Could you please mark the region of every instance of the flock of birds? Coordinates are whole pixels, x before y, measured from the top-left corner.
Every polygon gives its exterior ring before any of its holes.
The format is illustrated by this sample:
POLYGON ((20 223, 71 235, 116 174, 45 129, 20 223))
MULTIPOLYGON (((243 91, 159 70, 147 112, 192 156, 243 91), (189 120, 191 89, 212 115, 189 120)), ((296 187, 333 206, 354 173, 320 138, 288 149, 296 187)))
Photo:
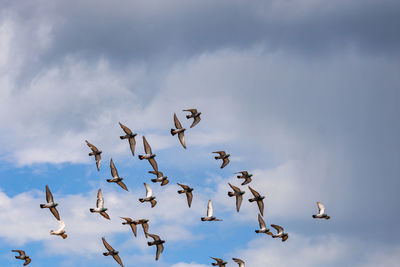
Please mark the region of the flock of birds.
MULTIPOLYGON (((271 227, 275 229, 278 233, 274 234, 267 228, 263 219, 264 213, 264 204, 263 200, 265 197, 248 185, 248 187, 254 198, 247 199, 251 202, 256 202, 259 210, 258 219, 260 229, 254 231, 257 233, 261 233, 269 235, 273 238, 281 238, 282 242, 285 242, 289 236, 280 225, 271 224, 271 227)), ((137 225, 142 225, 143 231, 146 238, 151 237, 153 241, 147 242, 148 246, 156 246, 156 255, 155 260, 158 260, 164 249, 164 244, 166 241, 161 239, 159 235, 149 233, 149 219, 134 219, 127 217, 119 217, 124 220, 121 225, 129 225, 135 237, 137 236, 137 225)), ((158 177, 150 180, 164 186, 169 183, 168 176, 164 176, 163 172, 159 171, 157 163, 155 159, 156 155, 152 151, 151 147, 143 135, 143 142, 145 154, 137 156, 141 160, 148 160, 153 170, 148 172, 158 177)), ((48 208, 60 224, 58 230, 51 230, 49 235, 55 235, 66 239, 65 223, 60 218, 59 212, 57 210, 58 203, 54 201, 53 196, 47 184, 46 187, 46 204, 40 204, 40 209, 48 208)), ((98 213, 106 219, 111 220, 104 205, 104 198, 101 189, 98 189, 97 196, 96 208, 90 208, 90 213, 98 213)), ((119 124, 125 134, 119 138, 128 140, 132 156, 135 156, 136 139, 137 133, 132 132, 127 126, 120 123, 119 124)), ((128 192, 128 189, 123 181, 124 177, 120 177, 112 159, 111 158, 110 163, 111 174, 112 178, 105 180, 110 183, 115 183, 128 192)), ((171 136, 177 135, 182 146, 186 149, 184 133, 185 131, 175 113, 174 116, 174 122, 176 129, 171 129, 171 136)), ((239 212, 243 198, 244 192, 238 187, 228 183, 233 192, 228 192, 228 197, 236 197, 236 210, 239 212)), ((112 256, 120 266, 124 266, 117 250, 115 250, 102 236, 102 241, 107 251, 102 254, 105 256, 112 256)), ((94 156, 97 169, 99 172, 101 161, 101 155, 102 151, 86 140, 86 143, 91 150, 88 156, 94 156)), ((156 198, 153 194, 151 188, 148 184, 144 183, 146 191, 146 197, 138 199, 142 203, 149 202, 152 209, 157 203, 156 198)), ((194 189, 184 184, 176 183, 183 189, 176 191, 180 194, 185 194, 190 209, 193 197, 192 192, 194 189)), ((201 221, 223 221, 214 216, 212 201, 208 200, 207 217, 201 217, 201 221)), ((187 119, 194 119, 190 127, 191 129, 200 122, 200 115, 202 114, 195 109, 187 109, 191 114, 186 116, 187 119)), ((228 165, 230 155, 223 151, 211 152, 219 155, 214 157, 217 160, 222 159, 221 169, 228 165)), ((236 172, 238 179, 244 179, 242 186, 251 183, 253 175, 245 171, 236 172)), ((318 214, 312 215, 313 218, 324 219, 331 219, 325 212, 325 206, 320 202, 316 202, 319 210, 318 214)), ((14 258, 26 261, 22 264, 25 266, 31 262, 31 258, 22 250, 11 250, 20 254, 14 258)), ((228 263, 222 259, 211 257, 215 261, 211 265, 223 267, 228 263)), ((243 260, 236 258, 231 259, 241 267, 245 267, 245 263, 243 260)))

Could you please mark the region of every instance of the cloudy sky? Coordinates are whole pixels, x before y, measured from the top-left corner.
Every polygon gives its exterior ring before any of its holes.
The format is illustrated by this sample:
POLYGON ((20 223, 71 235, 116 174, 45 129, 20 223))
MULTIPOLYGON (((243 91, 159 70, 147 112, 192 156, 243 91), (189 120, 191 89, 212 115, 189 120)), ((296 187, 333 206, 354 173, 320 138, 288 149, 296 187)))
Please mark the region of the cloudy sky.
POLYGON ((224 258, 233 267, 232 257, 242 258, 250 266, 397 266, 400 259, 400 217, 398 213, 400 160, 400 72, 400 2, 395 0, 332 0, 238 0, 98 1, 0 0, 0 266, 21 266, 10 249, 23 249, 32 257, 32 266, 117 266, 111 257, 103 257, 102 235, 118 250, 125 266, 199 267, 210 266, 210 256, 224 258), (234 199, 228 197, 228 182, 238 186, 240 182, 233 173, 246 170, 254 174, 252 186, 266 197, 264 218, 267 224, 281 224, 290 235, 286 243, 254 232, 258 227, 256 205, 247 201, 251 194, 247 188, 240 213, 236 213, 234 199), (138 133, 137 155, 144 152, 141 139, 144 134, 156 154, 159 167, 171 180, 165 188, 150 182, 150 165, 131 155, 126 141, 118 139, 122 132, 117 122, 122 122, 138 133), (135 239, 129 228, 121 225, 120 217, 150 218, 150 231, 166 240, 164 252, 158 262, 154 261, 155 247, 148 247, 141 229, 135 239), (176 137, 170 135, 174 111, 186 129, 192 124, 181 110, 194 107, 202 111, 202 121, 195 127, 186 131, 187 150, 182 149, 176 137), (66 240, 48 234, 59 225, 48 210, 41 210, 38 205, 45 202, 45 184, 51 188, 68 235, 66 240), (109 162, 112 157, 130 192, 104 181, 110 176, 109 162), (102 188, 111 221, 89 211, 96 203, 96 191, 102 188), (192 209, 187 208, 185 197, 177 194, 177 181, 195 187, 192 209), (137 200, 145 194, 143 182, 149 182, 159 202, 153 209, 137 200), (87 139, 103 151, 101 170, 97 172, 93 158, 88 157, 87 139), (199 218, 205 215, 208 198, 213 200, 215 213, 223 222, 202 223, 199 218), (230 164, 223 170, 210 152, 224 149, 232 155, 230 164), (316 201, 324 202, 331 220, 313 220, 311 215, 317 212, 316 201))

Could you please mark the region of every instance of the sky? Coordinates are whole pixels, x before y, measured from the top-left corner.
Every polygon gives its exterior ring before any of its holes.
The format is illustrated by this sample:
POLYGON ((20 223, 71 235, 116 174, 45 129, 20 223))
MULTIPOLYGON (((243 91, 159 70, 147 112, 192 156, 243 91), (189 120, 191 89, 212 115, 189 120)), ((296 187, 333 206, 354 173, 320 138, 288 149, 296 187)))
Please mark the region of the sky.
POLYGON ((111 257, 103 257, 102 236, 117 250, 125 266, 198 267, 211 266, 211 257, 223 258, 235 267, 232 257, 244 259, 246 266, 361 266, 397 266, 400 259, 399 213, 400 124, 400 2, 393 0, 332 0, 236 0, 98 1, 0 0, 0 266, 21 266, 22 262, 15 259, 11 249, 23 249, 32 259, 30 266, 118 266, 111 257), (285 242, 254 233, 258 226, 256 205, 247 201, 251 194, 247 187, 240 186, 246 192, 239 214, 235 209, 235 199, 227 197, 228 183, 239 186, 241 182, 234 173, 246 169, 254 175, 251 186, 265 196, 265 224, 283 225, 290 238, 285 242), (141 228, 136 239, 128 226, 123 226, 120 217, 149 218, 150 231, 167 241, 159 261, 155 261, 155 247, 148 247, 141 228), (171 181, 165 188, 151 182, 150 165, 136 156, 143 153, 142 136, 146 137, 155 153, 159 168, 171 181), (64 240, 48 233, 59 225, 50 212, 38 206, 45 202, 45 185, 50 187, 69 236, 64 240), (127 141, 119 138, 123 133, 117 122, 125 124, 137 133, 136 155, 132 158, 127 141), (185 128, 186 151, 170 133, 175 112, 185 128), (95 205, 98 188, 102 190, 111 221, 89 212, 95 205), (111 157, 130 192, 106 182, 110 175, 109 164, 111 157), (145 195, 144 181, 151 186, 159 204, 153 209, 137 200, 145 195), (177 194, 177 182, 194 186, 192 207, 188 209, 185 197, 177 194), (84 141, 89 141, 103 151, 99 173, 84 141), (200 123, 192 129, 182 109, 197 108, 202 114, 200 123), (231 154, 229 165, 222 170, 211 151, 224 150, 231 154), (210 198, 214 202, 214 214, 223 222, 201 222, 210 198), (318 200, 324 204, 331 220, 314 220, 318 200))

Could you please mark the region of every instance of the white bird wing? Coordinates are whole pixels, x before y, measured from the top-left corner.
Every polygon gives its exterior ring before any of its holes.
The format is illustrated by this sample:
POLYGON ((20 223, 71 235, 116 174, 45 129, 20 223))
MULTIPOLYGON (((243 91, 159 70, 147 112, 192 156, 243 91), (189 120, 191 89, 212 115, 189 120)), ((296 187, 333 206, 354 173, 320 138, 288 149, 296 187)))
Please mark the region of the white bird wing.
POLYGON ((97 197, 97 201, 96 205, 98 209, 99 207, 101 210, 104 206, 104 201, 102 193, 102 191, 100 188, 98 191, 97 197))
POLYGON ((207 217, 212 217, 213 215, 213 208, 211 200, 209 200, 208 204, 207 213, 207 217))
POLYGON ((65 224, 61 219, 59 222, 59 229, 58 227, 57 232, 60 232, 64 230, 65 228, 65 224))
POLYGON ((144 185, 146 189, 146 197, 151 197, 152 195, 152 190, 145 182, 144 185))
POLYGON ((317 202, 318 207, 319 211, 319 215, 321 215, 325 213, 325 207, 321 202, 317 202))

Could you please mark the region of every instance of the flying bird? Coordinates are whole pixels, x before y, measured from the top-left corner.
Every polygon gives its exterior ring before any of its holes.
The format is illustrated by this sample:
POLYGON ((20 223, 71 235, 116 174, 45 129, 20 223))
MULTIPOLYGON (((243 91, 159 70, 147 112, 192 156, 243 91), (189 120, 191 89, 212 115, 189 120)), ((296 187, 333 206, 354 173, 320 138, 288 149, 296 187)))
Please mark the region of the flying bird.
POLYGON ((109 215, 105 212, 109 209, 105 208, 104 207, 104 199, 102 194, 102 190, 100 189, 99 189, 97 194, 97 198, 96 207, 95 209, 91 208, 90 211, 90 212, 95 213, 100 213, 104 218, 109 219, 110 219, 109 215))
POLYGON ((157 261, 159 258, 164 249, 163 243, 165 243, 165 240, 161 240, 159 236, 154 234, 149 234, 147 235, 151 237, 155 240, 151 242, 148 242, 148 246, 151 246, 156 245, 157 249, 156 253, 156 257, 155 260, 157 261))
POLYGON ((328 220, 330 219, 330 215, 329 217, 325 212, 325 207, 321 202, 317 202, 318 207, 319 211, 320 212, 316 215, 312 215, 313 218, 318 218, 322 219, 323 218, 328 220))
POLYGON ((171 135, 174 136, 176 134, 178 134, 178 138, 183 147, 186 149, 185 139, 184 136, 184 132, 186 129, 182 127, 182 126, 176 115, 176 113, 174 113, 174 122, 176 129, 171 129, 171 135))
POLYGON ((40 204, 40 208, 49 208, 51 212, 55 217, 58 220, 60 220, 60 217, 58 212, 56 208, 56 206, 59 204, 54 202, 52 193, 51 193, 49 188, 47 184, 46 186, 46 198, 47 204, 40 204))
POLYGON ((144 219, 134 220, 130 218, 124 217, 120 217, 126 221, 121 223, 124 225, 125 225, 129 224, 133 232, 135 237, 137 236, 137 225, 140 224, 142 225, 144 233, 147 239, 148 235, 148 227, 149 229, 148 222, 149 221, 148 219, 144 219))
POLYGON ((250 178, 254 175, 252 174, 250 174, 246 171, 240 171, 242 172, 238 172, 234 174, 239 174, 239 173, 242 175, 238 175, 237 178, 240 179, 245 179, 243 183, 241 184, 242 186, 248 184, 252 181, 252 178, 250 178))
POLYGON ((153 167, 154 171, 158 172, 158 168, 157 163, 154 158, 157 155, 152 153, 152 150, 145 137, 143 135, 143 141, 144 149, 146 154, 144 155, 140 155, 138 156, 140 160, 147 159, 151 165, 153 167))
POLYGON ((272 235, 273 238, 282 238, 282 242, 285 242, 288 238, 289 237, 287 233, 285 233, 283 228, 281 226, 273 224, 271 224, 271 228, 272 227, 277 230, 278 233, 276 235, 272 235))
POLYGON ((60 236, 64 239, 68 238, 67 237, 67 235, 65 229, 65 224, 61 219, 59 222, 59 227, 56 231, 52 230, 50 232, 51 235, 56 235, 60 236))
POLYGON ((245 262, 243 260, 236 258, 232 258, 237 264, 238 262, 239 267, 245 267, 245 262))
POLYGON ((120 127, 122 128, 126 135, 122 136, 120 136, 120 139, 128 139, 130 147, 131 153, 132 151, 132 156, 134 156, 136 143, 135 137, 137 134, 138 133, 133 133, 129 128, 119 122, 120 127))
POLYGON ((89 148, 93 151, 89 153, 89 156, 94 156, 96 161, 97 170, 99 171, 101 160, 101 155, 102 151, 98 150, 96 146, 93 145, 86 140, 86 142, 89 147, 89 148))
POLYGON ((216 263, 212 263, 213 266, 225 267, 228 262, 226 262, 219 258, 209 257, 216 261, 216 263))
POLYGON ((249 186, 248 187, 252 193, 254 197, 254 198, 249 199, 249 202, 253 202, 256 201, 260 212, 263 217, 264 205, 263 200, 265 197, 266 196, 262 196, 256 191, 249 186))
POLYGON ((28 265, 31 261, 30 257, 25 254, 25 251, 21 250, 12 250, 12 252, 16 252, 20 254, 19 255, 14 257, 17 259, 23 260, 25 261, 23 265, 24 266, 28 265))
POLYGON ((123 267, 124 266, 121 260, 121 259, 118 254, 119 254, 119 251, 114 250, 107 242, 103 236, 102 239, 105 248, 109 251, 102 254, 105 256, 107 256, 111 255, 119 265, 123 267))
POLYGON ((186 195, 189 208, 191 207, 191 205, 193 197, 192 190, 193 192, 194 188, 190 188, 189 186, 178 183, 176 183, 184 189, 182 190, 177 190, 178 194, 182 194, 185 193, 186 195))
POLYGON ((258 214, 258 220, 260 229, 259 230, 255 230, 256 233, 264 233, 272 236, 272 234, 268 228, 267 229, 264 221, 260 214, 258 214))
POLYGON ((105 180, 110 183, 113 182, 117 184, 124 189, 124 190, 129 191, 126 186, 122 180, 125 178, 120 177, 116 168, 113 162, 112 158, 111 158, 110 162, 111 176, 114 178, 105 180))
POLYGON ((231 188, 232 188, 234 192, 228 192, 228 196, 231 197, 235 196, 236 198, 236 206, 237 212, 239 212, 241 204, 243 199, 243 194, 246 192, 239 190, 241 189, 228 183, 231 188))
POLYGON ((146 198, 140 198, 139 200, 141 203, 146 202, 150 202, 151 204, 151 208, 153 208, 157 203, 157 201, 155 199, 156 197, 152 195, 152 190, 145 182, 144 185, 146 189, 146 198))
POLYGON ((157 182, 161 182, 161 186, 164 186, 169 183, 168 176, 164 176, 163 173, 163 172, 150 171, 148 172, 157 176, 157 178, 155 179, 151 179, 151 181, 155 183, 157 182))
POLYGON ((217 153, 220 155, 215 157, 216 160, 221 159, 223 160, 223 162, 220 168, 222 169, 223 168, 231 161, 229 160, 230 154, 226 154, 226 152, 224 151, 218 151, 214 152, 211 153, 217 153))
POLYGON ((203 217, 202 216, 201 221, 223 221, 219 219, 218 219, 214 216, 213 215, 213 208, 211 200, 208 201, 207 213, 207 217, 203 217))
POLYGON ((187 120, 188 119, 193 118, 194 120, 191 126, 189 127, 192 128, 200 122, 201 118, 200 119, 201 112, 198 112, 197 109, 186 109, 182 111, 188 111, 192 113, 190 115, 186 115, 187 120))

